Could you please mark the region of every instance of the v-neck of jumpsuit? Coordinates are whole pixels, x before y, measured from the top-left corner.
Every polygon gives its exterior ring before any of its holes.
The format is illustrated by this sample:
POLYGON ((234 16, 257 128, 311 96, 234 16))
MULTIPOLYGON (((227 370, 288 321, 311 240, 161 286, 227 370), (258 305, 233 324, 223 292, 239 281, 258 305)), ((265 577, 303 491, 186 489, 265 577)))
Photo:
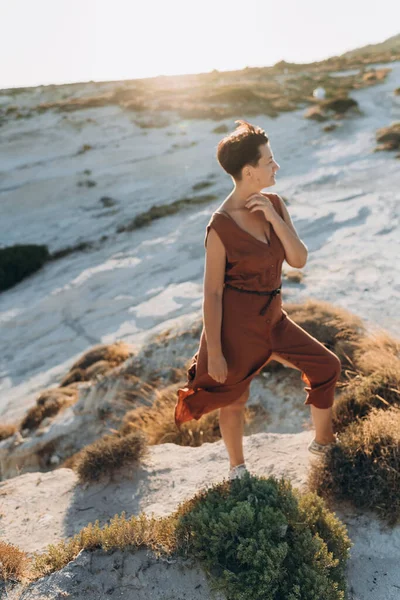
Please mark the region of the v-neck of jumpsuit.
MULTIPOLYGON (((286 311, 282 310, 281 293, 273 296, 264 315, 259 313, 271 296, 252 293, 246 293, 240 290, 265 292, 274 290, 281 285, 281 268, 285 255, 283 245, 271 226, 269 243, 261 241, 240 227, 230 215, 214 211, 207 226, 204 242, 205 249, 209 231, 211 227, 216 231, 225 247, 226 257, 224 281, 235 288, 224 286, 222 298, 221 347, 228 369, 227 377, 224 383, 217 382, 208 373, 207 341, 204 323, 201 334, 199 348, 192 358, 187 373, 187 386, 178 390, 178 400, 175 410, 175 422, 178 428, 182 422, 193 418, 198 419, 207 412, 234 402, 245 390, 254 376, 258 374, 269 359, 271 352, 269 342, 272 330, 287 317, 286 311)), ((279 215, 283 218, 278 196, 274 194, 267 195, 279 215)))
POLYGON ((231 219, 236 226, 243 232, 248 235, 257 242, 258 242, 264 245, 271 246, 272 238, 272 237, 274 230, 272 226, 270 224, 270 235, 269 240, 265 234, 265 236, 267 240, 267 242, 260 240, 245 230, 235 221, 231 215, 230 215, 225 211, 219 211, 221 212, 216 212, 213 214, 221 214, 225 215, 230 219, 231 219))

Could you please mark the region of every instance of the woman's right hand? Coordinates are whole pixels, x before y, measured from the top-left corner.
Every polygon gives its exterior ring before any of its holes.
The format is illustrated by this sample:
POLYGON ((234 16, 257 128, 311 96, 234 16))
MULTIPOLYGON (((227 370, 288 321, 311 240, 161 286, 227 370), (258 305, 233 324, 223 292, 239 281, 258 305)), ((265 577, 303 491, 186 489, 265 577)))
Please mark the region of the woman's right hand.
POLYGON ((224 383, 227 377, 228 371, 227 363, 224 356, 223 356, 222 352, 217 354, 208 356, 208 373, 212 378, 220 383, 224 383))

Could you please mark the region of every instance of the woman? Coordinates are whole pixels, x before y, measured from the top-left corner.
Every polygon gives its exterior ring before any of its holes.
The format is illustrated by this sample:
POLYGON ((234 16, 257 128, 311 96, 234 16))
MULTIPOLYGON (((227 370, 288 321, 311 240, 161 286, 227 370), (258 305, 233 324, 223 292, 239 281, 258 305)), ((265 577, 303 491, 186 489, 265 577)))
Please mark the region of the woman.
POLYGON ((275 175, 279 167, 275 159, 266 132, 241 119, 238 128, 218 143, 217 154, 218 163, 233 179, 234 189, 211 218, 207 227, 204 243, 206 251, 203 310, 203 327, 198 350, 192 358, 187 374, 187 386, 178 390, 178 399, 175 408, 175 422, 178 428, 185 422, 219 408, 219 426, 230 460, 229 478, 241 477, 246 470, 243 452, 243 418, 251 381, 271 359, 302 371, 301 378, 306 385, 307 398, 304 403, 310 405, 315 429, 315 437, 307 448, 312 452, 320 455, 339 439, 332 429, 332 408, 336 383, 340 375, 341 363, 337 356, 288 317, 281 304, 281 268, 283 260, 293 267, 300 268, 306 264, 308 250, 297 234, 283 200, 276 194, 260 191, 275 184, 275 175))

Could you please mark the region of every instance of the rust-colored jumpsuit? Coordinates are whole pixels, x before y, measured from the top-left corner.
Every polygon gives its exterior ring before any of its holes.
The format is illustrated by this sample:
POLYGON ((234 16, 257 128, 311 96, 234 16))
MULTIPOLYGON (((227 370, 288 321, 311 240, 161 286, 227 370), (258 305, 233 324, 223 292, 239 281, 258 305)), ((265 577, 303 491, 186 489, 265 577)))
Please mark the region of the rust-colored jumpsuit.
MULTIPOLYGON (((228 369, 227 378, 223 383, 215 381, 208 373, 207 341, 204 323, 198 349, 192 358, 187 373, 187 384, 178 390, 178 397, 174 412, 175 423, 178 428, 185 422, 232 403, 246 391, 252 380, 269 361, 272 353, 276 353, 301 370, 301 378, 306 385, 307 396, 304 404, 312 404, 319 408, 329 408, 334 402, 335 386, 340 374, 341 362, 336 355, 292 320, 282 308, 281 294, 275 291, 272 295, 262 295, 244 292, 238 289, 254 291, 274 291, 281 285, 281 268, 285 255, 283 245, 271 225, 269 243, 259 240, 240 227, 227 212, 214 212, 207 226, 204 242, 205 248, 210 227, 214 227, 225 247, 226 253, 225 282, 222 300, 221 345, 228 369)), ((278 196, 274 194, 267 194, 277 212, 283 218, 278 196)))

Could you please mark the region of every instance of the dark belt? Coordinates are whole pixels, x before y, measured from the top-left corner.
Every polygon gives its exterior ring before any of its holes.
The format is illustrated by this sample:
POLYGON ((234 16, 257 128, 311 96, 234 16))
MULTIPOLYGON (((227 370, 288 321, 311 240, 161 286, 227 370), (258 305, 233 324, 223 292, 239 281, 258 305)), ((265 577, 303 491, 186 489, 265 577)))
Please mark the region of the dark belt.
POLYGON ((273 290, 269 291, 248 290, 234 286, 226 282, 225 286, 236 290, 240 292, 251 293, 259 295, 269 295, 270 297, 265 305, 260 311, 259 315, 264 315, 270 304, 273 298, 277 295, 281 293, 281 285, 277 288, 273 290))

